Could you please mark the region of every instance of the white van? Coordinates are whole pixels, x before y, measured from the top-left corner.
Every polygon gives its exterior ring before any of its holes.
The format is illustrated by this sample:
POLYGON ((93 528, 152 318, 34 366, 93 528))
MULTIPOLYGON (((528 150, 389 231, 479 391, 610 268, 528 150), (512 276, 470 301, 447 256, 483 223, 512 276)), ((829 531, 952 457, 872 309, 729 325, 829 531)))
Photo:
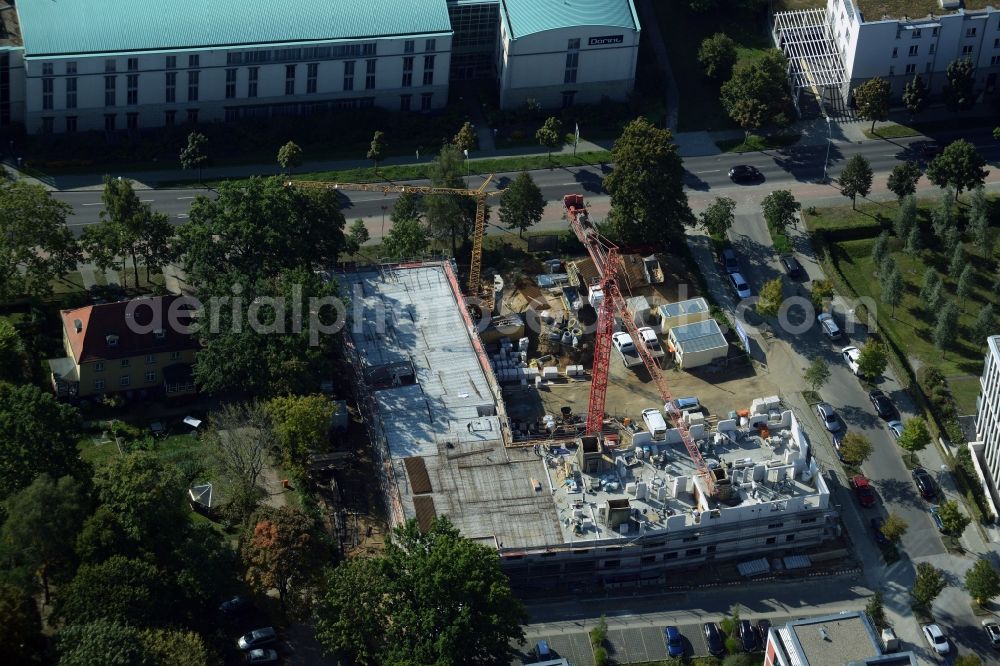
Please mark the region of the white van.
POLYGON ((658 409, 652 408, 642 410, 642 417, 646 427, 650 434, 653 441, 664 441, 666 438, 667 426, 663 416, 658 409))

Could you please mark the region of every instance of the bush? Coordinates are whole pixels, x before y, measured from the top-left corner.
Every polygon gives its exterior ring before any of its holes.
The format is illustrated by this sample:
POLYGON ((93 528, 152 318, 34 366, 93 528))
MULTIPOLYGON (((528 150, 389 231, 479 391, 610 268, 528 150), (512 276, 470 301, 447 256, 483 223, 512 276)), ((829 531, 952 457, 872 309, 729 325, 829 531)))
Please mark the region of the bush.
POLYGON ((608 657, 607 650, 603 647, 599 647, 594 650, 594 661, 596 666, 606 666, 608 662, 608 657))
POLYGON ((736 655, 742 652, 742 647, 739 640, 730 636, 725 639, 725 648, 727 652, 731 655, 736 655))

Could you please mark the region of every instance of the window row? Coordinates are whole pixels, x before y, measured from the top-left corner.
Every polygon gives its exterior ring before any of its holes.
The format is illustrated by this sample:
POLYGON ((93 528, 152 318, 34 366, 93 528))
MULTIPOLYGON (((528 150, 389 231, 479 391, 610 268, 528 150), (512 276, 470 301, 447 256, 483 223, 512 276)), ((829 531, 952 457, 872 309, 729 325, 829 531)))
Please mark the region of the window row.
MULTIPOLYGON (((148 371, 143 374, 143 379, 145 383, 149 384, 157 382, 157 375, 156 371, 148 371)), ((93 386, 94 391, 104 391, 106 388, 106 379, 95 379, 93 386)), ((119 377, 118 387, 127 387, 131 385, 131 377, 128 375, 123 375, 119 377)))

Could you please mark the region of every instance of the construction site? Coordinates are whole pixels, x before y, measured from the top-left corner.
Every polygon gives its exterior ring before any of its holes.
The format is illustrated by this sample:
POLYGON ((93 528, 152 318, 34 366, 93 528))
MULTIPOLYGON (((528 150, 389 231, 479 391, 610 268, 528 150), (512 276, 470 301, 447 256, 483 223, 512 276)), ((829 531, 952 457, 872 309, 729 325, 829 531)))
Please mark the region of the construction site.
POLYGON ((358 408, 370 439, 378 489, 390 527, 412 518, 426 529, 434 518, 446 516, 466 537, 497 551, 514 587, 523 591, 662 584, 671 571, 702 568, 712 561, 737 563, 746 576, 808 565, 810 550, 839 536, 840 526, 828 488, 793 411, 785 408, 766 375, 757 374, 733 332, 721 328, 704 298, 689 283, 678 283, 668 257, 618 248, 591 225, 583 198, 572 194, 564 202, 568 222, 587 256, 549 258, 538 276, 480 275, 481 226, 465 293, 455 264, 451 260, 402 262, 350 268, 335 275, 355 314, 344 342, 357 390, 358 408))

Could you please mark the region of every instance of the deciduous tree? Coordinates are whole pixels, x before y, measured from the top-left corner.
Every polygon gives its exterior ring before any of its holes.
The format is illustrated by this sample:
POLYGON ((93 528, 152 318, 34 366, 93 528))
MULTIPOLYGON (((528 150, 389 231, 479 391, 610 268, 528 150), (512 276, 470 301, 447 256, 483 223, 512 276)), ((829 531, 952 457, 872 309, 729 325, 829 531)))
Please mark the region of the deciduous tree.
POLYGON ((804 373, 804 378, 814 392, 818 392, 822 387, 830 378, 830 370, 829 365, 824 358, 817 356, 812 361, 804 373))
POLYGON ((948 267, 948 277, 957 282, 959 279, 963 270, 968 264, 968 256, 963 246, 960 243, 954 247, 948 267))
POLYGON ((936 324, 932 333, 932 339, 935 347, 943 351, 950 347, 954 344, 958 331, 959 312, 956 306, 950 299, 946 299, 943 304, 939 304, 936 324))
POLYGON ((523 236, 523 232, 540 221, 544 212, 545 204, 545 198, 529 173, 521 172, 513 180, 500 197, 499 214, 500 221, 510 229, 518 229, 519 236, 523 236))
POLYGON ((883 303, 891 306, 891 316, 894 320, 894 315, 895 307, 900 304, 903 294, 903 282, 901 274, 898 268, 894 266, 889 270, 880 273, 881 299, 883 303))
POLYGON ((901 201, 904 197, 915 194, 917 183, 922 175, 922 170, 917 162, 909 160, 893 167, 888 177, 887 184, 888 189, 896 195, 901 201))
POLYGON ((282 145, 277 154, 277 161, 280 167, 291 173, 291 171, 301 165, 303 160, 303 152, 300 146, 292 141, 288 141, 286 144, 282 145))
POLYGON ((475 130, 470 122, 466 121, 454 137, 452 143, 461 151, 470 151, 474 149, 477 143, 477 136, 475 130))
POLYGON ((859 117, 872 121, 871 132, 874 132, 875 122, 883 121, 888 118, 889 105, 891 94, 891 87, 888 81, 879 77, 874 77, 855 88, 853 93, 859 117))
POLYGON ((357 254, 362 246, 370 239, 370 235, 363 219, 357 219, 351 225, 345 238, 345 254, 353 256, 357 254))
POLYGON ((959 276, 956 286, 956 296, 960 302, 965 303, 972 294, 975 283, 975 271, 972 263, 966 263, 959 276))
POLYGON ((986 303, 980 310, 978 314, 972 330, 973 336, 973 342, 978 345, 983 345, 988 337, 996 331, 996 325, 994 311, 993 307, 991 303, 986 303))
POLYGON ((332 417, 336 409, 334 403, 326 396, 319 394, 300 396, 282 396, 271 399, 264 407, 271 420, 280 445, 285 466, 302 471, 309 453, 326 451, 329 447, 328 436, 332 417))
POLYGON ((551 151, 562 146, 564 142, 564 138, 561 121, 555 117, 549 117, 544 122, 542 126, 535 132, 535 137, 539 144, 547 149, 549 158, 551 159, 551 151))
POLYGON ((114 555, 105 561, 95 564, 85 563, 81 565, 72 581, 59 591, 56 615, 64 624, 82 624, 104 620, 135 626, 152 626, 170 619, 170 614, 174 607, 173 603, 167 599, 169 588, 160 569, 145 560, 114 555))
POLYGON ((767 195, 761 203, 761 211, 768 225, 782 233, 786 232, 788 227, 794 225, 796 218, 796 213, 801 209, 801 205, 788 190, 776 190, 767 195))
MULTIPOLYGON (((929 266, 925 271, 923 282, 919 295, 920 299, 926 304, 930 302, 934 290, 941 282, 941 278, 935 269, 929 266)), ((931 311, 933 308, 929 308, 931 311)))
POLYGON ((377 172, 379 163, 384 157, 386 146, 386 142, 384 132, 380 131, 375 131, 367 153, 366 158, 372 161, 377 172))
POLYGON ((919 225, 917 214, 917 208, 915 198, 911 193, 902 197, 899 201, 899 208, 894 219, 894 233, 901 241, 906 241, 913 228, 919 225))
POLYGON ((810 291, 810 299, 814 307, 818 311, 823 310, 829 300, 833 298, 834 294, 833 286, 831 281, 827 279, 821 279, 813 281, 810 291))
POLYGON ((89 476, 89 466, 80 459, 77 448, 80 431, 79 414, 75 408, 58 402, 49 394, 32 385, 14 385, 0 381, 0 501, 29 485, 42 473, 57 478, 68 475, 78 478, 89 476))
POLYGON ((865 610, 868 615, 877 629, 881 630, 889 626, 885 613, 881 591, 877 589, 867 602, 865 610))
POLYGON ((207 164, 209 159, 208 150, 208 141, 206 136, 194 130, 187 136, 187 143, 180 153, 179 158, 182 169, 186 170, 191 169, 198 169, 198 181, 202 183, 202 169, 207 164))
POLYGON ((916 577, 911 590, 911 598, 914 606, 927 610, 934 600, 947 585, 946 580, 941 570, 926 562, 921 562, 916 565, 916 577))
POLYGON ((962 139, 958 139, 950 144, 936 157, 928 164, 927 175, 929 180, 940 187, 952 187, 955 191, 955 200, 966 189, 972 189, 982 186, 989 171, 986 167, 986 161, 978 152, 974 145, 962 139))
POLYGON ((212 663, 205 642, 199 634, 189 631, 166 629, 146 629, 141 631, 138 638, 146 661, 147 666, 202 666, 212 663))
POLYGON ((950 111, 966 111, 974 105, 976 96, 975 89, 975 68, 970 58, 952 60, 946 70, 947 81, 942 94, 946 105, 950 111))
POLYGON ((919 113, 925 109, 929 100, 929 90, 919 74, 915 74, 912 80, 906 83, 904 87, 903 98, 903 103, 911 117, 919 113))
POLYGON ((765 283, 761 288, 756 307, 758 314, 765 317, 771 317, 776 316, 783 302, 783 286, 782 279, 779 277, 765 283))
POLYGON ((908 451, 915 452, 922 450, 931 443, 931 436, 926 423, 922 417, 916 417, 907 421, 903 427, 903 431, 899 438, 898 442, 900 446, 908 451))
POLYGON ((993 598, 1000 595, 1000 575, 988 559, 979 558, 965 574, 965 586, 970 595, 980 606, 984 606, 993 598))
POLYGON ((712 79, 724 79, 730 76, 737 61, 737 51, 735 41, 726 34, 719 32, 702 40, 698 52, 698 60, 701 64, 707 76, 712 79))
POLYGON ((724 239, 728 231, 733 225, 735 218, 734 214, 736 202, 728 197, 718 197, 703 211, 699 218, 701 224, 713 239, 720 240, 724 239))
POLYGON ((0 582, 0 635, 3 639, 0 643, 0 663, 9 664, 39 664, 44 645, 40 615, 33 597, 22 588, 8 582, 0 582))
POLYGON ((26 488, 8 498, 4 505, 7 517, 0 533, 15 560, 37 572, 42 582, 44 604, 50 604, 49 582, 53 579, 67 580, 75 560, 74 544, 88 509, 86 496, 79 482, 68 475, 57 481, 43 473, 26 488))
POLYGON ((203 437, 207 449, 211 451, 224 481, 230 486, 229 503, 239 517, 246 518, 256 507, 259 495, 258 482, 271 450, 278 446, 278 438, 270 418, 261 402, 225 403, 209 416, 209 428, 203 437))
POLYGON ((863 376, 871 378, 875 378, 881 376, 888 364, 888 356, 884 345, 874 340, 869 340, 862 347, 858 359, 859 373, 863 376))
POLYGON ((856 154, 849 159, 838 180, 843 195, 852 199, 852 208, 856 210, 856 200, 857 196, 867 197, 870 192, 873 181, 873 172, 867 159, 862 154, 856 154))
POLYGON ((507 663, 513 656, 512 642, 524 640, 521 625, 527 617, 520 603, 510 590, 508 578, 503 574, 496 553, 462 537, 446 518, 436 519, 427 531, 421 531, 414 520, 396 529, 382 556, 348 560, 327 574, 327 586, 316 612, 318 638, 327 650, 345 653, 358 664, 414 663, 425 664, 461 663, 475 665, 507 663))
POLYGON ((419 257, 427 250, 428 244, 427 232, 422 224, 417 219, 403 219, 395 222, 387 235, 382 240, 382 253, 386 258, 419 257))
POLYGON ((970 524, 971 520, 966 514, 962 512, 957 502, 953 500, 945 500, 938 505, 938 514, 941 520, 944 532, 954 536, 960 536, 967 526, 970 524))
POLYGON ((155 454, 145 451, 139 451, 112 459, 96 470, 94 477, 94 483, 100 503, 113 514, 126 535, 136 542, 151 546, 155 543, 169 545, 174 533, 182 531, 187 521, 183 508, 183 500, 186 490, 184 483, 174 467, 163 464, 155 454))
POLYGON ((889 243, 889 237, 888 232, 884 231, 880 233, 872 247, 871 256, 874 270, 877 273, 884 263, 890 252, 889 243))
POLYGON ((318 574, 327 555, 327 548, 317 536, 318 528, 313 519, 297 509, 289 507, 262 510, 241 538, 240 549, 241 558, 246 570, 246 582, 256 593, 263 594, 276 589, 283 610, 296 605, 309 588, 311 580, 318 574))
POLYGON ((100 619, 93 622, 71 624, 60 631, 57 638, 57 648, 59 656, 58 666, 92 666, 96 664, 111 666, 149 666, 140 641, 139 630, 125 624, 106 619, 100 619))
POLYGON ((860 466, 868 459, 873 451, 873 447, 870 441, 862 435, 856 432, 850 431, 841 439, 840 454, 845 463, 854 466, 860 466))
POLYGON ((791 104, 787 75, 787 59, 779 49, 769 49, 759 58, 738 63, 732 70, 732 76, 722 85, 720 93, 723 106, 732 119, 742 126, 746 134, 767 124, 784 125, 788 123, 791 104))
POLYGON ((24 345, 18 331, 8 319, 0 319, 0 381, 8 381, 20 384, 24 380, 26 359, 24 345))
POLYGON ((20 181, 0 181, 0 301, 5 302, 24 295, 46 297, 52 293, 51 282, 74 269, 80 256, 76 241, 66 224, 67 216, 73 212, 69 205, 53 199, 43 187, 20 181))
MULTIPOLYGON (((458 240, 468 240, 475 217, 476 201, 470 197, 457 194, 435 194, 424 197, 423 201, 425 209, 429 234, 438 240, 450 242, 452 254, 456 255, 458 251, 458 240)), ((455 145, 446 142, 430 168, 431 181, 434 186, 464 189, 463 174, 463 154, 455 145)), ((394 222, 400 221, 393 217, 394 222)))
POLYGON ((612 153, 613 171, 604 178, 604 188, 610 193, 612 208, 609 220, 616 233, 624 243, 662 243, 683 240, 685 225, 693 225, 694 217, 689 207, 683 184, 684 174, 683 164, 669 130, 657 128, 644 118, 638 118, 628 124, 613 146, 612 153))
POLYGON ((908 524, 897 514, 890 511, 883 523, 881 529, 884 536, 892 543, 898 543, 908 528, 908 524))

